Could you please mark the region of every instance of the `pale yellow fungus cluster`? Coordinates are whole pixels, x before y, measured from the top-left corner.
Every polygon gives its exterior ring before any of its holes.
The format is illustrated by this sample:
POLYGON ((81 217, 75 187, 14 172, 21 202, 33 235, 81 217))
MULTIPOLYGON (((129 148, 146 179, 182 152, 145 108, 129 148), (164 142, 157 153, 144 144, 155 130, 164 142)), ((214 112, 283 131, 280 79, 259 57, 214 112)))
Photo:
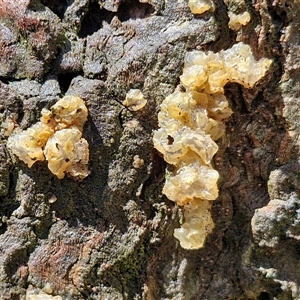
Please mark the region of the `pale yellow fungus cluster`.
POLYGON ((26 294, 26 300, 62 300, 64 299, 60 296, 53 296, 46 293, 42 291, 38 290, 36 290, 31 286, 27 289, 26 294))
POLYGON ((60 179, 64 177, 66 173, 77 179, 82 179, 89 175, 88 165, 89 155, 89 151, 88 142, 82 136, 83 126, 87 119, 88 112, 83 100, 76 96, 65 96, 49 109, 42 109, 40 121, 23 131, 18 132, 10 136, 7 143, 8 147, 22 160, 30 167, 37 161, 42 161, 47 160, 49 170, 60 179))
POLYGON ((175 229, 174 236, 178 238, 182 247, 188 249, 195 249, 203 247, 207 234, 213 229, 214 225, 210 212, 211 200, 215 200, 218 196, 218 189, 217 182, 220 174, 211 165, 214 154, 219 150, 215 141, 221 137, 225 131, 223 120, 230 116, 232 112, 224 95, 224 86, 229 82, 236 82, 250 89, 259 79, 263 77, 271 64, 271 60, 264 58, 256 62, 249 46, 239 42, 231 48, 218 53, 197 51, 187 53, 183 73, 180 77, 181 83, 187 91, 183 92, 178 88, 162 102, 160 111, 158 115, 159 129, 155 131, 153 139, 155 148, 159 150, 164 156, 165 161, 174 166, 174 171, 167 176, 163 192, 168 198, 183 207, 185 221, 180 229, 175 229))
POLYGON ((201 14, 209 10, 214 11, 215 7, 214 8, 214 3, 210 0, 189 0, 188 4, 190 8, 192 13, 195 14, 201 14))
POLYGON ((241 27, 246 25, 250 22, 251 18, 250 14, 246 11, 242 13, 238 14, 232 13, 234 12, 229 11, 228 13, 229 21, 228 25, 231 29, 236 31, 240 29, 241 29, 241 27))
POLYGON ((142 93, 139 89, 131 89, 127 92, 125 100, 123 101, 123 105, 127 106, 129 110, 134 111, 140 110, 141 109, 147 104, 147 100, 144 97, 142 93))

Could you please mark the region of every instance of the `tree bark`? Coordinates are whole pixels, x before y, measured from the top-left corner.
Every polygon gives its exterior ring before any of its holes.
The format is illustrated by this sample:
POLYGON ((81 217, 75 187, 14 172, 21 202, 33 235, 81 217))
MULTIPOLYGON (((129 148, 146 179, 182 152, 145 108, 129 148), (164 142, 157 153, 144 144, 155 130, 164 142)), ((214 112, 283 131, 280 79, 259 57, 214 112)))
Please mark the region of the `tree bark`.
POLYGON ((1 0, 0 5, 0 119, 1 123, 0 166, 0 299, 27 299, 30 292, 37 295, 44 289, 44 293, 64 299, 174 299, 178 300, 253 299, 300 299, 299 251, 300 247, 299 142, 300 122, 298 101, 300 65, 300 6, 296 0, 265 0, 224 2, 215 0, 215 10, 199 15, 192 15, 186 0, 98 0, 15 0, 1 0), (234 114, 226 121, 226 135, 217 141, 219 148, 213 163, 220 174, 218 199, 213 203, 212 214, 215 227, 201 250, 183 250, 173 235, 174 228, 180 227, 181 209, 162 194, 167 165, 160 154, 153 148, 152 133, 158 127, 157 118, 160 102, 178 86, 186 51, 196 50, 217 52, 229 48, 239 41, 249 44, 257 59, 264 57, 272 59, 273 63, 267 75, 253 89, 246 89, 237 84, 227 84, 224 90, 234 114), (80 182, 67 177, 58 180, 48 169, 46 162, 37 162, 30 169, 7 148, 7 124, 13 120, 15 130, 27 128, 38 121, 42 108, 49 107, 65 94, 76 95, 85 100, 90 113, 83 134, 90 144, 90 175, 80 182), (236 32, 228 27, 228 12, 242 6, 251 14, 251 21, 236 32), (126 93, 133 88, 142 90, 148 104, 141 110, 131 111, 123 103, 126 93), (145 162, 138 167, 132 164, 136 155, 145 162))

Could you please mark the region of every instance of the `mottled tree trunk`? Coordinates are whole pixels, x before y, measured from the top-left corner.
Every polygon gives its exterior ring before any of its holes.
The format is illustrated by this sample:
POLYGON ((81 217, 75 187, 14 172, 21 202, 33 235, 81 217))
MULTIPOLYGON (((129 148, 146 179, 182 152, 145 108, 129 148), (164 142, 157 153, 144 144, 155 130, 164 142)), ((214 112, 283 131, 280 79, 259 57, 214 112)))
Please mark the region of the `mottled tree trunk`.
POLYGON ((26 299, 26 292, 38 295, 42 289, 50 295, 59 295, 64 299, 174 299, 178 300, 255 299, 300 299, 300 206, 298 149, 300 126, 298 97, 300 61, 300 4, 295 0, 265 0, 224 2, 215 0, 215 10, 199 15, 192 15, 186 0, 1 0, 0 5, 0 117, 1 125, 0 166, 0 300, 26 299), (234 83, 226 85, 225 92, 234 114, 226 121, 226 135, 217 141, 219 149, 213 162, 219 173, 219 196, 211 207, 215 227, 201 250, 183 250, 173 235, 173 230, 181 225, 182 211, 162 194, 167 165, 160 154, 153 149, 152 132, 156 129, 160 102, 178 86, 186 52, 191 50, 218 51, 229 48, 239 41, 249 44, 257 59, 264 57, 272 59, 273 63, 266 76, 251 90, 234 83), (90 144, 90 175, 80 182, 68 177, 59 180, 48 170, 46 162, 37 162, 30 169, 5 146, 11 129, 26 128, 38 121, 42 108, 48 108, 65 94, 76 95, 85 100, 90 113, 83 134, 90 144), (132 111, 123 105, 126 93, 132 88, 140 89, 147 100, 147 106, 137 111, 132 111), (236 12, 238 7, 247 10, 251 16, 251 21, 236 32, 228 27, 228 11, 236 12), (134 163, 137 156, 141 159, 138 165, 134 163))

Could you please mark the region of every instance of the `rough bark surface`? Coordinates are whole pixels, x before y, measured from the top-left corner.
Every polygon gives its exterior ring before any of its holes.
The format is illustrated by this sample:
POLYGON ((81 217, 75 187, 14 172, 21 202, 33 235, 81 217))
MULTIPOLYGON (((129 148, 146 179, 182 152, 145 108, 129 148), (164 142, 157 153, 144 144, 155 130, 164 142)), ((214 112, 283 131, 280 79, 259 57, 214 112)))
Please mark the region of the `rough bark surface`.
POLYGON ((300 39, 300 4, 295 0, 263 0, 247 1, 246 6, 251 15, 251 22, 236 33, 228 28, 227 6, 221 1, 215 0, 216 10, 197 17, 191 13, 186 0, 13 0, 1 0, 0 5, 0 118, 2 126, 7 118, 13 118, 16 127, 26 128, 37 121, 43 107, 49 107, 65 94, 76 94, 85 100, 89 111, 89 118, 84 129, 84 136, 90 144, 90 175, 80 183, 66 177, 60 181, 49 172, 45 162, 37 163, 30 169, 9 152, 6 146, 7 136, 1 134, 0 146, 0 300, 24 299, 29 285, 38 290, 51 286, 51 295, 59 295, 64 299, 174 299, 178 300, 253 299, 300 299, 300 168, 298 159, 300 123, 299 111, 300 39), (218 141, 219 151, 215 158, 215 165, 221 176, 219 181, 220 195, 213 205, 212 215, 216 225, 202 250, 190 251, 181 248, 173 235, 174 228, 179 227, 181 210, 162 195, 166 163, 153 148, 152 131, 157 128, 157 115, 160 103, 178 84, 186 51, 197 49, 218 51, 232 46, 237 41, 243 41, 251 46, 257 58, 268 57, 274 61, 269 74, 250 91, 234 83, 226 86, 226 94, 234 112, 227 122, 227 135, 218 141), (147 107, 133 113, 122 104, 126 93, 131 88, 139 88, 148 100, 147 107), (139 168, 133 167, 134 155, 138 155, 146 162, 139 168))

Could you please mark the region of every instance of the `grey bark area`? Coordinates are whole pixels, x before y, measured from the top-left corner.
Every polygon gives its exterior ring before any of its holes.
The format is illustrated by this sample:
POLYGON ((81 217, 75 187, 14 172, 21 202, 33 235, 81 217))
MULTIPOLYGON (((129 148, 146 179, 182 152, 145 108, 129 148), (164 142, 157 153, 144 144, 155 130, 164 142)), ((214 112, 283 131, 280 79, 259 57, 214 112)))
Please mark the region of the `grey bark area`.
POLYGON ((297 0, 264 0, 246 1, 246 7, 251 15, 250 23, 237 32, 229 29, 227 10, 238 4, 237 0, 227 7, 221 0, 215 0, 215 11, 198 16, 192 14, 186 0, 98 0, 1 0, 0 5, 0 117, 2 129, 8 118, 13 119, 16 127, 26 128, 38 121, 42 108, 49 107, 65 94, 76 95, 85 100, 90 114, 83 133, 90 146, 90 175, 80 183, 67 177, 60 180, 50 173, 45 162, 37 162, 30 169, 6 148, 7 136, 1 131, 0 154, 0 300, 25 299, 27 289, 45 290, 53 296, 58 295, 65 299, 174 299, 178 300, 255 299, 300 299, 300 207, 299 144, 300 6, 297 0), (194 49, 218 51, 229 48, 239 40, 249 44, 257 58, 266 57, 273 59, 271 70, 253 89, 246 89, 237 84, 227 84, 226 95, 234 113, 226 122, 226 135, 218 141, 219 150, 215 157, 215 166, 220 174, 218 199, 213 203, 212 214, 215 226, 203 249, 190 251, 182 249, 173 235, 173 229, 179 227, 182 216, 179 208, 162 194, 166 165, 162 157, 153 149, 152 132, 156 129, 160 102, 179 84, 185 53, 194 49), (134 113, 122 104, 126 94, 132 88, 140 89, 149 103, 142 109, 134 113), (135 154, 145 161, 139 168, 133 166, 135 154))

